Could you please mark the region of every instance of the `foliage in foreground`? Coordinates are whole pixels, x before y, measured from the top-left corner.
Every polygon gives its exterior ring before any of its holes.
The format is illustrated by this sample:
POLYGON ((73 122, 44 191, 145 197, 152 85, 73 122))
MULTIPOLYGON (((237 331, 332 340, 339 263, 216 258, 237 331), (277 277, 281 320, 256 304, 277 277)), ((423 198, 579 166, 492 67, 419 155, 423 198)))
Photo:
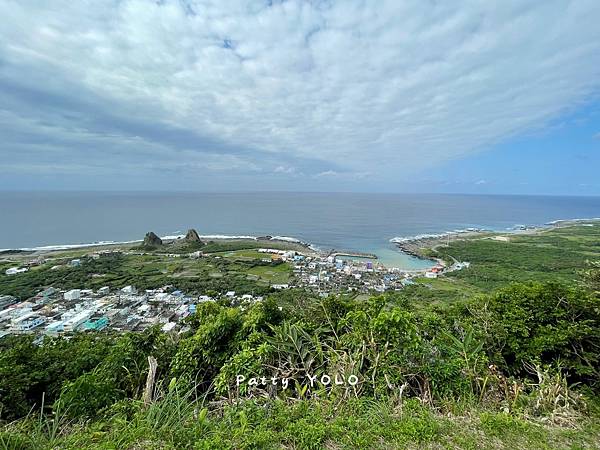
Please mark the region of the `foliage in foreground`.
POLYGON ((33 418, 10 425, 0 435, 0 448, 21 449, 112 449, 116 448, 173 449, 187 448, 200 449, 258 449, 295 448, 303 449, 410 448, 492 448, 496 449, 579 448, 598 448, 600 430, 597 419, 580 419, 578 428, 552 426, 541 421, 526 420, 507 413, 471 408, 445 412, 423 405, 416 399, 401 400, 397 398, 367 399, 350 399, 342 403, 329 400, 301 400, 296 402, 251 400, 205 408, 201 400, 195 401, 188 392, 173 390, 147 408, 135 401, 123 401, 113 406, 104 419, 83 425, 67 421, 60 411, 52 418, 33 418))
POLYGON ((571 287, 550 283, 515 284, 443 310, 414 308, 404 296, 382 295, 363 301, 343 296, 317 299, 301 291, 284 291, 246 309, 218 303, 203 303, 189 322, 191 330, 186 336, 171 336, 152 330, 142 334, 83 334, 70 339, 47 339, 39 346, 26 336, 0 340, 0 416, 7 421, 0 442, 11 448, 46 447, 81 448, 99 446, 110 448, 262 448, 270 445, 297 448, 364 448, 428 446, 433 443, 455 447, 475 446, 479 440, 490 447, 597 446, 598 415, 594 406, 597 393, 600 340, 600 302, 594 291, 586 286, 571 287), (148 372, 147 356, 159 360, 154 403, 144 406, 140 400, 148 372), (267 383, 235 383, 239 374, 246 380, 275 377, 290 379, 287 389, 267 383), (337 376, 344 381, 356 374, 358 384, 309 383, 309 377, 337 376), (585 427, 595 431, 577 434, 568 430, 582 425, 585 414, 594 417, 585 427))

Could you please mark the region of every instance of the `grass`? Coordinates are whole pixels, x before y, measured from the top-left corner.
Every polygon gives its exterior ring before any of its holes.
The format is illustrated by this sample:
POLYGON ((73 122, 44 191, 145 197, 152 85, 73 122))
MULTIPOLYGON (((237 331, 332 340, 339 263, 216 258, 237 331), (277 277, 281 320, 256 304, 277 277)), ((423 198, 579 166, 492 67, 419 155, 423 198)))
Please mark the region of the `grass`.
POLYGON ((511 282, 541 281, 554 281, 572 283, 580 279, 580 270, 585 269, 587 261, 600 259, 600 223, 592 226, 573 226, 551 229, 532 234, 522 234, 508 235, 508 242, 478 236, 470 238, 453 240, 448 246, 442 244, 434 249, 423 249, 424 253, 443 259, 451 264, 453 260, 468 261, 472 264, 469 268, 449 273, 442 278, 436 279, 417 279, 418 285, 405 290, 405 294, 416 300, 426 303, 437 303, 441 305, 462 300, 481 292, 490 292, 511 282))
POLYGON ((246 400, 236 404, 220 404, 209 409, 186 394, 172 391, 146 409, 136 401, 123 402, 111 408, 104 419, 86 423, 68 423, 58 415, 46 421, 34 418, 8 425, 0 435, 0 448, 12 449, 49 448, 72 449, 185 449, 276 449, 281 448, 304 449, 399 449, 432 448, 466 449, 524 449, 557 448, 591 449, 600 446, 600 430, 597 417, 585 418, 578 428, 565 428, 546 423, 533 421, 499 412, 471 409, 458 416, 421 405, 415 398, 400 402, 387 399, 352 399, 343 403, 326 400, 307 400, 289 403, 280 400, 268 401, 246 400))
POLYGON ((288 282, 290 277, 291 269, 288 264, 284 263, 276 266, 258 266, 248 269, 248 274, 253 275, 259 278, 272 284, 284 284, 288 282))
POLYGON ((451 277, 445 278, 430 279, 424 278, 414 278, 415 284, 404 288, 397 294, 402 298, 409 299, 412 306, 419 308, 431 305, 441 307, 447 306, 452 303, 470 299, 474 295, 484 292, 480 288, 465 281, 451 277))
POLYGON ((265 248, 268 248, 282 250, 297 250, 306 251, 306 247, 296 243, 290 242, 291 243, 275 241, 260 241, 239 239, 241 240, 221 241, 210 241, 201 249, 205 253, 213 253, 232 252, 242 250, 265 248))
POLYGON ((221 256, 232 259, 240 259, 245 260, 260 259, 258 260, 266 259, 271 260, 271 255, 269 254, 261 253, 256 250, 246 249, 247 250, 227 251, 229 252, 219 253, 219 256, 221 256))

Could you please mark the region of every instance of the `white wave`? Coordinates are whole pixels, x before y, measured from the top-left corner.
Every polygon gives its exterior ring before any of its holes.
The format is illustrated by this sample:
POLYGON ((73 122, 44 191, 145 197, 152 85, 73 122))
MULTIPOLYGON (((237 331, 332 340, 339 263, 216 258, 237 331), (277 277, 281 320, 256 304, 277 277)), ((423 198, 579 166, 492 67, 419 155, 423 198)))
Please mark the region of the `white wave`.
POLYGON ((592 218, 584 218, 564 219, 559 219, 544 223, 546 224, 544 225, 555 225, 559 223, 566 222, 581 222, 596 221, 600 221, 600 217, 596 217, 592 218))
POLYGON ((427 233, 404 237, 395 237, 389 240, 389 242, 394 243, 403 243, 416 241, 426 239, 434 239, 457 235, 466 233, 481 232, 486 230, 480 228, 468 227, 470 228, 452 230, 439 233, 427 233))
MULTIPOLYGON (((89 243, 67 244, 60 244, 30 247, 14 248, 0 249, 0 252, 17 251, 44 251, 65 250, 90 247, 98 246, 132 244, 144 241, 140 239, 135 240, 119 241, 100 241, 89 243)), ((240 239, 257 240, 258 236, 242 235, 233 235, 216 234, 212 235, 200 235, 200 238, 204 240, 223 240, 240 239)), ((301 243, 303 242, 296 238, 281 236, 277 236, 270 239, 275 240, 301 243)), ((177 240, 185 237, 185 234, 178 234, 176 235, 169 235, 161 236, 161 240, 177 240)))
POLYGON ((91 243, 69 244, 62 244, 52 245, 33 247, 26 247, 15 249, 1 249, 0 251, 12 251, 16 250, 23 251, 40 251, 61 250, 65 250, 81 248, 90 247, 110 245, 130 244, 131 243, 141 242, 141 240, 134 240, 130 241, 100 241, 91 243))
POLYGON ((389 240, 389 242, 396 243, 403 243, 415 241, 425 239, 432 239, 444 237, 453 234, 457 232, 444 232, 442 233, 421 234, 412 236, 404 237, 395 237, 389 240))
MULTIPOLYGON (((389 240, 389 242, 399 244, 421 240, 426 239, 433 239, 460 234, 473 232, 492 231, 500 231, 498 230, 488 230, 480 228, 469 227, 465 229, 460 229, 438 233, 428 233, 411 236, 401 237, 395 237, 389 240)), ((594 218, 559 219, 544 223, 545 226, 550 226, 565 222, 575 222, 573 223, 596 221, 600 221, 600 217, 596 217, 594 218)), ((524 228, 535 228, 540 226, 538 225, 527 225, 517 224, 504 230, 513 231, 517 231, 524 228)))
POLYGON ((255 240, 259 239, 255 236, 243 235, 200 235, 200 238, 203 239, 244 239, 255 240))
POLYGON ((164 240, 175 240, 180 239, 186 236, 183 234, 179 234, 181 235, 170 235, 162 236, 161 239, 164 240))
POLYGON ((275 240, 289 242, 298 243, 302 243, 302 241, 296 238, 284 236, 275 236, 271 237, 271 240, 275 240))

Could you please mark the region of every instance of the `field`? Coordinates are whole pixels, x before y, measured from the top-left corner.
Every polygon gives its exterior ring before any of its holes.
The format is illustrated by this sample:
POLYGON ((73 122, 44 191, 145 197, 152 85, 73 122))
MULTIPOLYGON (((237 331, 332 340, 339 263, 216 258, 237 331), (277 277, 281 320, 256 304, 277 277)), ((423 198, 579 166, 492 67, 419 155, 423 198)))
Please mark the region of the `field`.
POLYGON ((133 285, 141 289, 149 289, 171 284, 189 294, 205 294, 207 290, 219 292, 234 290, 241 293, 262 292, 271 284, 278 284, 287 282, 290 272, 289 265, 278 261, 263 262, 264 255, 252 250, 243 250, 224 253, 215 253, 205 257, 195 259, 184 256, 175 257, 160 253, 136 254, 117 254, 106 256, 96 260, 82 256, 78 251, 54 254, 51 260, 40 266, 32 267, 29 272, 15 275, 5 275, 4 271, 15 264, 14 262, 0 262, 0 293, 24 299, 32 296, 47 286, 65 289, 84 288, 97 289, 103 286, 114 288, 121 288, 127 285, 133 285), (74 257, 84 258, 80 267, 69 267, 67 263, 74 257))
POLYGON ((435 247, 422 249, 423 253, 443 260, 450 266, 454 260, 471 262, 470 268, 448 273, 445 277, 437 279, 418 279, 418 284, 405 290, 403 294, 412 298, 442 304, 467 298, 477 293, 490 292, 511 282, 540 281, 553 281, 569 283, 576 283, 581 277, 581 272, 586 269, 589 261, 600 260, 600 224, 596 223, 554 228, 533 233, 513 234, 504 234, 499 240, 489 236, 482 237, 474 236, 468 238, 451 241, 449 245, 442 244, 435 247))

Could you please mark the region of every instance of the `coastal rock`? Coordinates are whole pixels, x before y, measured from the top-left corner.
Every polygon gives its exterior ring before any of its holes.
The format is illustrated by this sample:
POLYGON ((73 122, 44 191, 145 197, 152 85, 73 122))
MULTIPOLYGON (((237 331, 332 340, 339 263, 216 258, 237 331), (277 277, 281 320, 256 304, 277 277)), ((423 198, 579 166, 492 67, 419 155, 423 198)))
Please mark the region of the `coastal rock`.
POLYGON ((197 243, 201 242, 201 240, 196 230, 194 229, 189 229, 184 239, 186 242, 193 243, 197 243))
POLYGON ((161 238, 157 236, 154 232, 148 232, 145 236, 143 243, 143 245, 147 247, 151 247, 162 246, 163 244, 161 238))

